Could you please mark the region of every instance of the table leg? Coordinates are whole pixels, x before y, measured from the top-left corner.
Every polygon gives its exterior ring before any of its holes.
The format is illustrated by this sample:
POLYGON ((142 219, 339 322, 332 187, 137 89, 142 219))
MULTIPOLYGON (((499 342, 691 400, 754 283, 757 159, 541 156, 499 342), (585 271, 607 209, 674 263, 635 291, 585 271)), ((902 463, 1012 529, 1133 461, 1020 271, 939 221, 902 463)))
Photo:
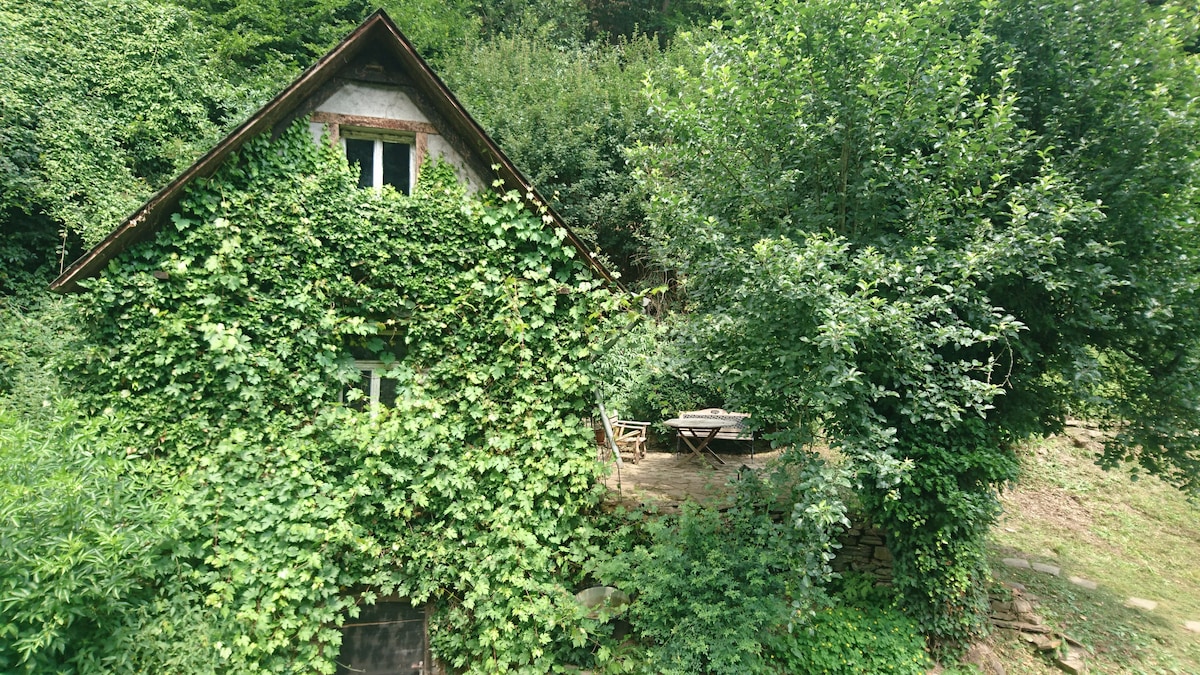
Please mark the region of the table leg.
POLYGON ((721 429, 719 428, 712 429, 702 429, 708 432, 706 436, 700 440, 698 445, 692 442, 693 436, 681 433, 679 434, 694 454, 703 459, 706 459, 703 454, 705 450, 723 465, 727 463, 708 447, 709 444, 721 429))

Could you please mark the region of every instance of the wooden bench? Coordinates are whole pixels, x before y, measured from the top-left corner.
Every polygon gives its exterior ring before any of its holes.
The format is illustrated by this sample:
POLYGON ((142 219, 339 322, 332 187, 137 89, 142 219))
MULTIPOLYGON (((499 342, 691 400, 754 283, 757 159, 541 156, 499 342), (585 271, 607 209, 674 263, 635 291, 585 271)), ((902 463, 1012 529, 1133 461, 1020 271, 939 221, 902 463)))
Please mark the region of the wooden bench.
MULTIPOLYGON (((702 410, 686 411, 680 411, 678 418, 696 418, 715 419, 728 423, 722 426, 713 439, 745 442, 749 444, 751 458, 754 454, 754 442, 757 436, 745 426, 746 420, 750 417, 749 413, 730 412, 719 408, 711 408, 702 410)), ((676 452, 679 453, 679 437, 686 434, 691 438, 695 439, 707 434, 689 429, 679 429, 676 440, 676 452)))

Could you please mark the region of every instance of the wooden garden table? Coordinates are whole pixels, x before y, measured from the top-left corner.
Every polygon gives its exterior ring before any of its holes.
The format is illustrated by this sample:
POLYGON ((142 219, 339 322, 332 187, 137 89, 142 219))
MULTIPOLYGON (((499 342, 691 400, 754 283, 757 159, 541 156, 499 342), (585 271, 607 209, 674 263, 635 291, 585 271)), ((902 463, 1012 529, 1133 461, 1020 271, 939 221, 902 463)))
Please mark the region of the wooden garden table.
POLYGON ((691 431, 693 434, 679 434, 692 452, 703 459, 708 459, 702 454, 706 451, 721 464, 725 464, 724 460, 708 447, 711 441, 723 427, 727 425, 727 421, 702 417, 690 418, 670 418, 663 423, 675 429, 691 431), (698 443, 693 441, 698 438, 698 443))

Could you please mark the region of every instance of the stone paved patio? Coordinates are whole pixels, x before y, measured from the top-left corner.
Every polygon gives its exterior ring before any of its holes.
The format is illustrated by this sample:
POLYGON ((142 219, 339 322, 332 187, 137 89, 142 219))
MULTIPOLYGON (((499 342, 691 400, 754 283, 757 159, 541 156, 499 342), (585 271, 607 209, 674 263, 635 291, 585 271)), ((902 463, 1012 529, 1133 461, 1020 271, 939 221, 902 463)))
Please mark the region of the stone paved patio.
POLYGON ((778 450, 751 455, 721 453, 722 447, 716 447, 718 452, 727 464, 721 465, 713 461, 703 460, 690 453, 676 455, 668 451, 651 451, 637 465, 627 460, 619 470, 609 461, 610 471, 604 482, 610 491, 609 499, 614 503, 630 506, 654 504, 664 511, 675 510, 688 499, 702 503, 718 503, 726 499, 729 493, 728 484, 738 476, 739 471, 759 470, 783 451, 778 450))

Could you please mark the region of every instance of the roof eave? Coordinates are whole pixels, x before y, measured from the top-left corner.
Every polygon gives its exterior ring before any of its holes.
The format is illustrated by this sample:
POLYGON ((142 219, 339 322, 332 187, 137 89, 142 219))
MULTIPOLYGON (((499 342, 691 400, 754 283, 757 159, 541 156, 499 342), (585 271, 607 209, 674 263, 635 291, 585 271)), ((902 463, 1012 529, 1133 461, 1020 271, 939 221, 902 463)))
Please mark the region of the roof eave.
POLYGON ((154 195, 99 243, 69 266, 50 286, 51 291, 65 293, 82 291, 79 281, 96 274, 115 256, 130 246, 149 237, 176 208, 185 190, 195 179, 212 175, 225 159, 252 138, 269 130, 329 80, 341 66, 347 64, 369 44, 371 31, 384 31, 391 39, 386 41, 424 89, 433 88, 440 95, 429 98, 458 133, 476 146, 475 150, 497 166, 501 178, 510 189, 518 190, 533 211, 550 215, 555 226, 563 228, 570 242, 590 266, 607 281, 622 286, 545 201, 466 110, 440 78, 428 66, 383 10, 377 10, 329 52, 306 70, 289 85, 187 169, 154 195))

